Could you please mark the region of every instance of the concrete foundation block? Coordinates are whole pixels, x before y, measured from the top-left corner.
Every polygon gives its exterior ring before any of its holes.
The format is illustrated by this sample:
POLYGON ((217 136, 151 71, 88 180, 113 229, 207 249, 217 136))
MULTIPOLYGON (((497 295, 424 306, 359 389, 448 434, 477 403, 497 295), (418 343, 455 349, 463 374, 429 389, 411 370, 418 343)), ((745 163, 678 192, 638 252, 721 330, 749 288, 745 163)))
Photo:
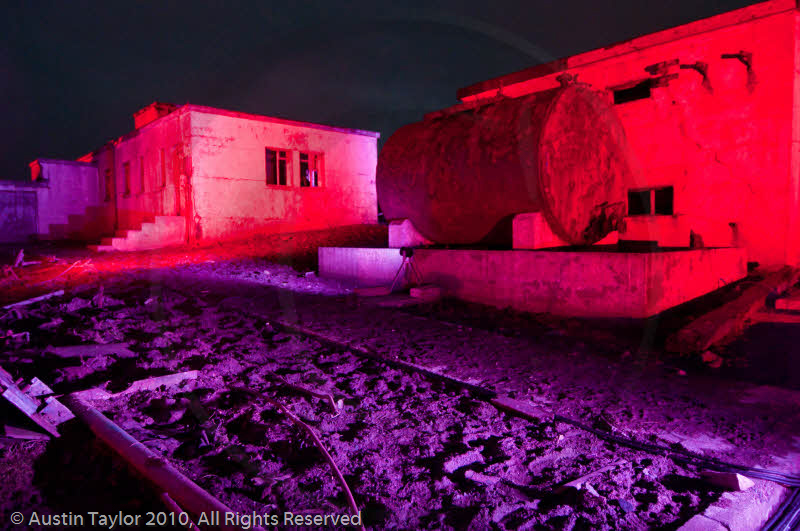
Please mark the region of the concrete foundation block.
POLYGON ((566 246, 570 245, 554 234, 543 214, 539 212, 527 213, 516 215, 512 221, 512 227, 513 249, 541 249, 545 248, 566 246))
POLYGON ((416 230, 410 219, 399 220, 391 221, 388 230, 388 245, 390 248, 413 247, 432 245, 434 242, 426 238, 416 230))
MULTIPOLYGON (((702 249, 656 252, 616 252, 595 248, 586 251, 548 250, 529 251, 525 250, 505 251, 429 249, 416 249, 413 259, 424 283, 441 287, 442 295, 499 307, 511 307, 520 311, 545 312, 564 316, 646 318, 713 291, 747 275, 746 250, 736 248, 702 249)), ((352 281, 362 286, 390 285, 403 259, 396 249, 340 248, 319 248, 320 276, 352 281)))

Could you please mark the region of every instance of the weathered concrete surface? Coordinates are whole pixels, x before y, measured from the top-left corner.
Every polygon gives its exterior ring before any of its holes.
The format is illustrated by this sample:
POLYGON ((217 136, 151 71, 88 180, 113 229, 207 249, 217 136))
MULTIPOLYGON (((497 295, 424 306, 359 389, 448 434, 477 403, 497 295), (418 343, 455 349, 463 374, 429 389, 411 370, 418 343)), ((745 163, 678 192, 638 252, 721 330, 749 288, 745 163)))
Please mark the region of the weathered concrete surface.
POLYGON ((36 221, 37 217, 36 201, 37 187, 28 183, 9 181, 0 181, 0 243, 10 243, 23 242, 36 235, 37 231, 36 221))
POLYGON ((377 182, 378 200, 388 220, 409 218, 424 237, 443 244, 472 244, 483 240, 500 224, 514 215, 525 212, 543 212, 553 230, 560 238, 574 245, 594 243, 616 228, 624 215, 627 190, 634 183, 632 160, 624 132, 614 109, 603 95, 580 82, 556 90, 527 95, 521 99, 499 98, 457 113, 428 117, 424 121, 408 125, 395 132, 382 148, 378 161, 377 182))
POLYGON ((377 205, 375 187, 375 171, 377 156, 377 133, 332 128, 189 105, 185 110, 190 116, 190 139, 193 216, 190 237, 200 240, 224 238, 260 231, 275 231, 319 229, 361 223, 368 224, 377 222, 377 205), (289 151, 288 186, 266 186, 265 147, 289 151), (320 187, 300 187, 300 152, 323 154, 320 187))
POLYGON ((367 287, 391 284, 402 263, 402 257, 397 249, 391 248, 356 248, 334 247, 320 247, 318 252, 319 260, 319 271, 321 276, 351 281, 358 287, 367 287))
MULTIPOLYGON (((739 244, 747 248, 750 260, 771 265, 800 264, 800 77, 800 27, 796 2, 789 0, 773 0, 577 55, 484 82, 459 90, 459 97, 468 105, 500 95, 513 98, 559 87, 558 77, 568 73, 602 91, 629 88, 641 82, 651 82, 649 97, 615 105, 631 147, 631 154, 639 168, 637 188, 674 186, 674 214, 694 220, 690 228, 703 220, 708 228, 693 228, 708 245, 727 245, 712 242, 720 230, 734 223, 739 244), (699 63, 708 65, 704 73, 679 66, 699 63), (749 58, 736 58, 740 51, 752 54, 749 58)), ((651 220, 660 226, 663 220, 651 220)))
POLYGON ((98 177, 97 167, 94 163, 66 160, 38 159, 30 164, 32 180, 35 184, 37 219, 35 236, 40 239, 90 239, 99 237, 113 220, 113 212, 104 201, 104 191, 98 177))
MULTIPOLYGON (((425 282, 441 286, 445 295, 499 307, 510 307, 525 311, 588 317, 616 317, 645 318, 705 294, 746 275, 746 258, 743 249, 726 248, 646 253, 627 253, 604 251, 498 251, 421 249, 414 252, 414 261, 425 282)), ((389 285, 403 260, 396 249, 324 248, 319 249, 320 274, 326 277, 350 280, 360 285, 389 285)))
POLYGON ((416 230, 411 220, 406 219, 391 221, 388 228, 388 245, 390 248, 415 247, 430 245, 434 243, 426 238, 416 230))
POLYGON ((624 229, 619 237, 626 240, 656 241, 660 247, 689 247, 692 239, 692 233, 700 236, 705 247, 739 247, 737 228, 717 220, 686 215, 660 216, 629 216, 625 218, 624 229))
POLYGON ((515 215, 512 221, 512 245, 513 249, 527 249, 529 250, 553 247, 560 247, 570 245, 554 234, 543 214, 538 212, 515 215))

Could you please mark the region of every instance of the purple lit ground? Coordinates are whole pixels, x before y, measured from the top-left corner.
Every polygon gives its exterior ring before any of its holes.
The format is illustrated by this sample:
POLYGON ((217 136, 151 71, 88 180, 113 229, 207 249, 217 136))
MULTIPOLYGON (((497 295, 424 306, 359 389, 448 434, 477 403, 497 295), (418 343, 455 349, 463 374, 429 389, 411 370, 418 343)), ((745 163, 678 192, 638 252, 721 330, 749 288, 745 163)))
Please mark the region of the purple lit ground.
MULTIPOLYGON (((597 323, 524 315, 450 301, 400 309, 377 306, 378 300, 358 298, 341 285, 304 274, 314 263, 293 259, 296 269, 261 258, 239 258, 103 276, 103 299, 95 298, 101 281, 74 287, 66 297, 45 302, 25 311, 22 320, 4 320, 1 327, 31 332, 31 345, 3 354, 2 365, 16 376, 38 376, 60 392, 89 388, 109 380, 114 390, 148 376, 193 369, 201 370, 199 381, 187 389, 135 394, 99 405, 113 420, 234 509, 243 512, 345 512, 347 503, 323 458, 306 435, 262 399, 266 396, 281 402, 316 430, 343 472, 370 527, 412 529, 586 529, 675 529, 719 498, 723 492, 697 479, 699 471, 666 458, 617 446, 563 423, 530 421, 506 415, 462 389, 358 357, 304 337, 275 329, 269 322, 289 321, 343 340, 367 345, 388 358, 410 361, 509 394, 605 430, 646 441, 675 445, 733 462, 797 472, 797 395, 788 390, 741 382, 689 360, 668 358, 648 347, 662 332, 655 323, 597 323), (128 342, 138 358, 97 357, 79 362, 42 353, 48 345, 121 342, 128 342), (334 417, 326 403, 288 389, 283 381, 334 395, 345 402, 342 414, 334 417), (618 461, 617 467, 587 481, 594 489, 554 493, 556 486, 618 461)), ((118 510, 128 507, 160 508, 79 426, 68 426, 61 441, 21 443, 3 439, 0 521, 13 510, 60 512, 94 500, 86 510, 118 510)), ((754 349, 740 342, 727 362, 734 367, 754 349)), ((99 264, 114 257, 95 257, 99 264)))

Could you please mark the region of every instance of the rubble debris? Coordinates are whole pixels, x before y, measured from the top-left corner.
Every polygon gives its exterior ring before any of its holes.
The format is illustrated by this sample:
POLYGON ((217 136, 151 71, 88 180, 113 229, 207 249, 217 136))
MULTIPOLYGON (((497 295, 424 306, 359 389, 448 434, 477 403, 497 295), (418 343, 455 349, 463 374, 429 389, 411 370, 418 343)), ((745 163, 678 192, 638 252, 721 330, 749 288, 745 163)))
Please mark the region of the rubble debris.
POLYGON ((11 329, 4 332, 0 331, 0 339, 4 339, 6 343, 10 343, 16 345, 26 344, 30 342, 30 333, 26 331, 18 333, 14 333, 11 329))
POLYGON ((44 394, 52 395, 51 389, 41 382, 34 382, 30 385, 41 390, 42 386, 45 388, 41 394, 34 396, 20 390, 13 377, 0 366, 0 387, 3 391, 2 396, 33 421, 42 428, 55 437, 59 436, 57 425, 72 418, 60 402, 54 396, 49 396, 44 399, 45 407, 41 408, 43 401, 38 398, 44 394))
POLYGON ((43 284, 51 282, 61 277, 74 268, 79 267, 85 267, 91 263, 91 259, 89 258, 82 260, 78 260, 74 262, 64 270, 52 278, 31 284, 29 286, 34 286, 43 284))
MULTIPOLYGON (((94 408, 88 405, 75 395, 69 395, 64 398, 65 405, 82 421, 90 428, 95 435, 124 459, 136 470, 165 492, 188 512, 194 515, 215 512, 219 514, 232 513, 231 509, 197 485, 175 468, 164 458, 154 453, 94 408)), ((234 530, 234 526, 220 525, 221 529, 234 530)))
POLYGON ((739 491, 746 490, 754 486, 754 482, 749 478, 738 473, 728 472, 721 472, 706 470, 701 472, 701 476, 710 483, 728 490, 739 491))
POLYGON ((481 484, 487 485, 491 486, 496 484, 502 480, 498 477, 492 476, 488 476, 484 474, 477 472, 473 470, 468 470, 464 472, 466 478, 481 484))
POLYGON ((91 299, 93 306, 99 308, 103 308, 105 302, 104 291, 104 287, 101 285, 96 295, 91 299))
POLYGON ((564 484, 557 488, 555 492, 558 493, 564 492, 571 488, 580 490, 586 481, 603 473, 614 469, 624 464, 627 461, 621 460, 591 472, 564 484))
POLYGON ((16 273, 12 266, 8 265, 4 265, 3 268, 3 276, 7 278, 10 277, 17 281, 21 281, 21 280, 16 273))
MULTIPOLYGON (((267 398, 268 402, 278 408, 295 424, 302 428, 308 433, 327 461, 334 475, 339 482, 346 496, 353 515, 359 514, 358 506, 348 485, 344 477, 332 457, 319 438, 316 433, 311 427, 296 416, 284 405, 277 401, 267 398)), ((365 527, 361 525, 362 531, 365 527)))
POLYGON ((334 418, 339 415, 343 406, 343 400, 336 401, 332 394, 319 392, 297 385, 290 383, 276 373, 272 373, 272 376, 279 380, 284 385, 294 390, 322 400, 329 404, 334 414, 334 418))
POLYGON ((602 497, 591 484, 587 483, 583 486, 584 489, 592 495, 596 497, 602 497))
POLYGON ((83 400, 104 400, 129 394, 142 391, 152 391, 162 387, 173 387, 179 385, 188 380, 196 380, 199 374, 197 370, 192 370, 183 372, 149 378, 133 382, 128 388, 116 393, 111 393, 101 387, 89 389, 72 393, 72 395, 83 400))
POLYGON ((46 347, 45 352, 49 353, 62 358, 88 358, 101 356, 114 355, 120 358, 133 358, 138 357, 136 353, 128 349, 129 343, 110 343, 108 344, 86 344, 74 346, 57 346, 59 347, 50 346, 46 347))
POLYGON ((483 455, 481 454, 480 449, 476 449, 467 453, 455 456, 444 463, 444 469, 446 472, 451 474, 457 470, 475 463, 483 463, 484 461, 483 455))
POLYGON ((64 295, 64 290, 58 290, 43 295, 21 301, 4 306, 3 309, 8 309, 15 308, 28 305, 55 297, 62 296, 64 295))

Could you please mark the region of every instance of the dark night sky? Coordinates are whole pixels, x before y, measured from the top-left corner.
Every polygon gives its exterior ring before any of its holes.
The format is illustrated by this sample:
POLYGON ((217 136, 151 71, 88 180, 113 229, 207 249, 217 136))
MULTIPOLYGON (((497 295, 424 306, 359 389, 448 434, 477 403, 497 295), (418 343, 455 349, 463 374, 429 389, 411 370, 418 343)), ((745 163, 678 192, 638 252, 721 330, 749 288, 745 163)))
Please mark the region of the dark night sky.
POLYGON ((414 3, 349 1, 293 2, 112 2, 18 2, 17 7, 0 6, 0 142, 0 178, 28 178, 27 163, 37 157, 74 159, 133 128, 132 112, 155 100, 198 104, 314 122, 380 131, 384 139, 402 124, 420 119, 423 113, 456 103, 456 88, 537 64, 751 4, 746 0, 609 0, 431 1, 414 3))

